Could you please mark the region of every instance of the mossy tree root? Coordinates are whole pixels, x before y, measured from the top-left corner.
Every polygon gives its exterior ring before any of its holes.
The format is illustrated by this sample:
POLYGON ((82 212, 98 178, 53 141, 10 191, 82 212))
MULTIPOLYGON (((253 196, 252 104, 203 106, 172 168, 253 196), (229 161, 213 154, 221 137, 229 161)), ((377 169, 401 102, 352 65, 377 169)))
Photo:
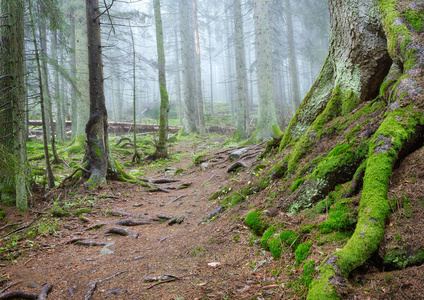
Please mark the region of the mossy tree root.
POLYGON ((375 134, 369 146, 369 155, 365 172, 362 195, 358 215, 358 220, 354 234, 344 247, 329 257, 320 268, 320 276, 313 282, 307 299, 334 299, 344 291, 339 288, 347 286, 345 279, 351 271, 363 264, 377 249, 384 235, 385 222, 389 214, 390 209, 387 197, 387 192, 393 166, 402 150, 408 148, 411 141, 415 141, 421 130, 424 123, 423 114, 409 106, 395 110, 388 115, 375 134))

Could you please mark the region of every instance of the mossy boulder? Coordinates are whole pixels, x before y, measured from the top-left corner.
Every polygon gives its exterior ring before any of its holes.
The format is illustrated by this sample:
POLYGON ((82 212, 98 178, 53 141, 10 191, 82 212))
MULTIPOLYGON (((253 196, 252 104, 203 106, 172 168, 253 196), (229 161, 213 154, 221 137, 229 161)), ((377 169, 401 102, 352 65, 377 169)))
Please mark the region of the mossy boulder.
POLYGON ((266 219, 260 210, 256 210, 251 212, 246 216, 245 220, 245 224, 250 228, 253 233, 259 236, 261 236, 269 226, 269 225, 266 219))
POLYGON ((277 229, 273 226, 269 226, 263 234, 261 238, 261 247, 266 250, 269 250, 269 246, 268 242, 271 237, 277 232, 277 229))

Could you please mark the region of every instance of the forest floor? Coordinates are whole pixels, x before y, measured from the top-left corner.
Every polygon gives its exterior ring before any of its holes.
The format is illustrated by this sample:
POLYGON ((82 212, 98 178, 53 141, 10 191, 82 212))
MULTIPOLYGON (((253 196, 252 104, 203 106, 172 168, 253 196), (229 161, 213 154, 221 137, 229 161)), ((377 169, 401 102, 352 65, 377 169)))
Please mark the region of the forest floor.
MULTIPOLYGON (((48 299, 298 299, 306 297, 307 287, 303 281, 303 268, 295 265, 293 252, 285 251, 280 260, 274 260, 269 252, 260 247, 260 238, 251 233, 244 223, 245 216, 254 208, 265 207, 271 216, 284 221, 285 227, 299 231, 311 224, 318 224, 327 218, 326 214, 310 218, 305 214, 292 216, 276 208, 284 193, 279 182, 272 183, 265 191, 248 197, 244 202, 227 210, 216 212, 224 195, 247 186, 258 180, 279 157, 272 157, 267 160, 256 160, 266 145, 249 145, 239 159, 247 168, 231 173, 227 173, 233 163, 229 158, 229 154, 242 147, 220 148, 224 138, 213 136, 198 142, 187 140, 174 145, 172 151, 181 155, 179 160, 169 163, 158 162, 142 166, 143 178, 153 182, 162 178, 175 179, 175 182, 155 184, 161 189, 154 191, 136 184, 121 182, 112 182, 89 191, 83 188, 56 189, 45 198, 42 192, 29 213, 20 213, 12 208, 4 208, 6 216, 0 225, 2 254, 0 292, 15 290, 38 294, 45 283, 54 286, 48 299), (125 226, 115 223, 129 218, 138 226, 125 226), (166 217, 180 217, 181 223, 170 224, 166 217), (218 199, 209 200, 216 191, 222 194, 218 199), (130 233, 126 237, 113 232, 130 233), (20 232, 9 233, 27 225, 20 232), (64 211, 70 211, 69 215, 59 216, 64 211)), ((414 266, 401 270, 385 271, 378 264, 377 258, 351 275, 349 299, 424 299, 423 266, 414 266)), ((389 193, 408 193, 408 199, 424 198, 424 177, 423 173, 424 151, 419 150, 403 160, 408 160, 395 171, 389 193), (415 174, 412 184, 410 174, 415 174)), ((401 240, 422 244, 424 211, 422 202, 409 203, 408 210, 413 216, 404 220, 405 211, 401 209, 394 213, 388 225, 387 235, 402 235, 401 240)), ((346 239, 337 239, 315 243, 309 258, 319 262, 345 243, 346 239)), ((128 155, 115 155, 121 163, 131 159, 128 155)), ((303 240, 312 238, 313 232, 303 230, 303 240)), ((139 168, 125 167, 128 171, 139 168)))

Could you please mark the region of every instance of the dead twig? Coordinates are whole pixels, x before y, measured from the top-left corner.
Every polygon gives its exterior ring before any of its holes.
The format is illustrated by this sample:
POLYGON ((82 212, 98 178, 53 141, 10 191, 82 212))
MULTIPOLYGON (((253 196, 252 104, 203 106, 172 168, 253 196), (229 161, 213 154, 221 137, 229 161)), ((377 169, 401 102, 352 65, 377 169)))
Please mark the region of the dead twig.
POLYGON ((169 202, 167 203, 169 204, 174 202, 184 197, 189 196, 186 194, 182 195, 181 195, 175 198, 169 202))
POLYGON ((84 173, 90 174, 91 172, 86 169, 82 167, 78 167, 72 174, 67 177, 60 183, 59 188, 62 188, 65 183, 69 180, 79 171, 86 172, 84 173))
POLYGON ((205 186, 203 185, 205 184, 214 178, 216 175, 215 174, 213 175, 208 179, 201 184, 201 187, 205 186))
POLYGON ((8 233, 0 239, 0 241, 5 239, 7 237, 13 234, 21 231, 28 228, 39 219, 41 218, 41 216, 37 216, 37 217, 27 224, 16 229, 8 233))
POLYGON ((0 231, 8 227, 10 227, 21 224, 23 223, 10 223, 12 224, 7 224, 1 227, 0 226, 0 231))
POLYGON ((17 285, 23 281, 18 281, 16 282, 12 282, 7 285, 1 292, 0 290, 0 294, 4 293, 5 292, 12 287, 17 285))

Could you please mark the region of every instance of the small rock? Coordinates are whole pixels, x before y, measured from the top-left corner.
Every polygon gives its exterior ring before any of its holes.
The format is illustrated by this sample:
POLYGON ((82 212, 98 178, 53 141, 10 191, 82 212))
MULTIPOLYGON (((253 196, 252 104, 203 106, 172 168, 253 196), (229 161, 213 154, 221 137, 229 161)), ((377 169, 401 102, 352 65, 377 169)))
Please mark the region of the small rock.
POLYGON ((133 204, 134 207, 139 207, 143 205, 144 204, 138 203, 133 204))
POLYGON ((112 243, 110 243, 108 244, 102 248, 101 252, 100 250, 100 255, 110 255, 114 254, 114 251, 109 249, 109 247, 113 246, 114 244, 112 243))
POLYGON ((205 163, 207 162, 201 164, 201 169, 202 171, 206 170, 209 166, 209 163, 205 163))
POLYGON ((247 148, 243 148, 241 149, 240 149, 231 153, 230 153, 229 157, 231 161, 235 161, 239 159, 243 154, 247 152, 247 148))
POLYGON ((111 295, 115 295, 119 294, 119 293, 122 289, 120 288, 116 288, 118 289, 114 289, 106 292, 106 294, 111 295))
POLYGON ((215 261, 207 264, 209 265, 207 266, 215 268, 222 265, 220 264, 222 263, 215 261))
POLYGON ((36 288, 40 287, 36 282, 32 281, 30 282, 29 282, 27 286, 29 287, 27 288, 36 288))

